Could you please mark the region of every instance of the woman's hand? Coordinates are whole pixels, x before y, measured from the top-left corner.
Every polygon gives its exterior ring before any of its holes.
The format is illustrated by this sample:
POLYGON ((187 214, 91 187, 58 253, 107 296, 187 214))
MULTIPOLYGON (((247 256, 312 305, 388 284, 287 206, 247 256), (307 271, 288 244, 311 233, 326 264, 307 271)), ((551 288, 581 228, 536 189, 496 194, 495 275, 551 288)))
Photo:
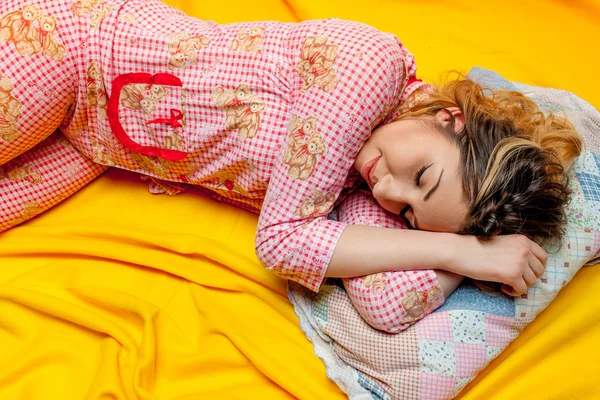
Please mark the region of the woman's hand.
POLYGON ((528 287, 533 286, 537 280, 544 272, 547 258, 547 254, 542 247, 521 234, 498 236, 488 241, 481 241, 472 236, 463 236, 461 244, 455 247, 451 260, 453 272, 478 280, 497 282, 503 283, 502 291, 511 296, 517 296, 527 293, 528 287))

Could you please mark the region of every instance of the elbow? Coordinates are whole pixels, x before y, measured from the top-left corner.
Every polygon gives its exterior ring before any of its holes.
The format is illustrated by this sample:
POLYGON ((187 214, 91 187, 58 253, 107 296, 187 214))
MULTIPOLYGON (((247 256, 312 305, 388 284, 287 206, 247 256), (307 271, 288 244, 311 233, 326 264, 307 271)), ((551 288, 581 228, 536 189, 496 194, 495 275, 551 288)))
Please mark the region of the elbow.
POLYGON ((378 296, 373 296, 366 300, 358 301, 351 296, 351 299, 362 318, 373 328, 386 333, 398 333, 404 330, 425 316, 423 308, 418 304, 409 304, 403 299, 394 298, 387 295, 383 292, 378 296))
MULTIPOLYGON (((368 324, 375 329, 388 333, 398 333, 405 330, 418 321, 433 311, 435 308, 422 298, 422 293, 413 290, 409 290, 401 293, 391 290, 383 290, 374 292, 363 287, 356 287, 356 285, 346 285, 347 292, 352 302, 359 313, 368 324)), ((350 283, 346 279, 344 283, 350 283)))
MULTIPOLYGON (((410 290, 403 296, 395 313, 388 318, 378 322, 376 328, 385 332, 392 333, 398 333, 405 330, 414 324, 433 312, 443 304, 445 300, 443 295, 431 296, 430 300, 426 294, 424 298, 425 292, 410 290)), ((435 290, 427 294, 438 294, 435 290)))

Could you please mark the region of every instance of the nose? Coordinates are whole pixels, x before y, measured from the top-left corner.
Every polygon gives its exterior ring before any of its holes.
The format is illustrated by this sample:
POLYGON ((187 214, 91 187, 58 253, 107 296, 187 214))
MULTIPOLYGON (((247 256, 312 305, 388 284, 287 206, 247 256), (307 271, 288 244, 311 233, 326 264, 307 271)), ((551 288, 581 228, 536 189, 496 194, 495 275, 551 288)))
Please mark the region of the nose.
POLYGON ((393 178, 389 174, 382 177, 375 185, 372 191, 375 198, 379 201, 392 202, 398 206, 400 211, 408 204, 410 204, 410 200, 409 196, 410 190, 397 182, 394 182, 393 178))

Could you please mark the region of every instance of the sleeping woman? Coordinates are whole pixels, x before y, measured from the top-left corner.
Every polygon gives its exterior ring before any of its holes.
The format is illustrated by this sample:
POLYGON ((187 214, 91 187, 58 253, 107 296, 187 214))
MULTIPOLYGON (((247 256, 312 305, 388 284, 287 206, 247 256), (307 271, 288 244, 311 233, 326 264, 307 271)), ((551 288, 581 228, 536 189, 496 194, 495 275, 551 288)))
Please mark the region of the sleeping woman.
POLYGON ((466 276, 482 286, 514 295, 524 294, 543 273, 547 254, 539 244, 562 236, 568 194, 565 170, 579 153, 582 140, 566 120, 541 113, 532 101, 515 92, 489 93, 465 77, 436 88, 417 80, 415 60, 396 37, 360 23, 331 19, 296 23, 264 22, 221 24, 192 18, 156 0, 2 0, 0 12, 0 230, 5 230, 44 211, 91 181, 110 166, 136 172, 150 180, 152 192, 178 193, 184 185, 193 185, 226 202, 259 214, 255 253, 267 269, 317 292, 327 277, 341 278, 356 308, 373 327, 390 332, 399 332, 438 308, 466 276))

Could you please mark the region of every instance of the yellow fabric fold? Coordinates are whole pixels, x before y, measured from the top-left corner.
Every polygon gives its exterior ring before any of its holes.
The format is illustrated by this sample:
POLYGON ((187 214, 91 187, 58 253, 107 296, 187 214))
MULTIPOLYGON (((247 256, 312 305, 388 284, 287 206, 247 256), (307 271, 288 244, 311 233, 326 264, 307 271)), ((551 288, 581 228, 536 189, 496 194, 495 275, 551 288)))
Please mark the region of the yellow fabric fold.
POLYGON ((146 186, 133 174, 115 170, 106 174, 60 206, 29 222, 0 235, 0 366, 0 399, 50 398, 81 399, 85 398, 146 399, 203 398, 320 398, 322 393, 343 399, 341 391, 326 377, 324 367, 298 326, 298 322, 287 299, 285 281, 262 268, 254 255, 253 244, 256 216, 209 199, 194 191, 174 197, 149 195, 146 186))

